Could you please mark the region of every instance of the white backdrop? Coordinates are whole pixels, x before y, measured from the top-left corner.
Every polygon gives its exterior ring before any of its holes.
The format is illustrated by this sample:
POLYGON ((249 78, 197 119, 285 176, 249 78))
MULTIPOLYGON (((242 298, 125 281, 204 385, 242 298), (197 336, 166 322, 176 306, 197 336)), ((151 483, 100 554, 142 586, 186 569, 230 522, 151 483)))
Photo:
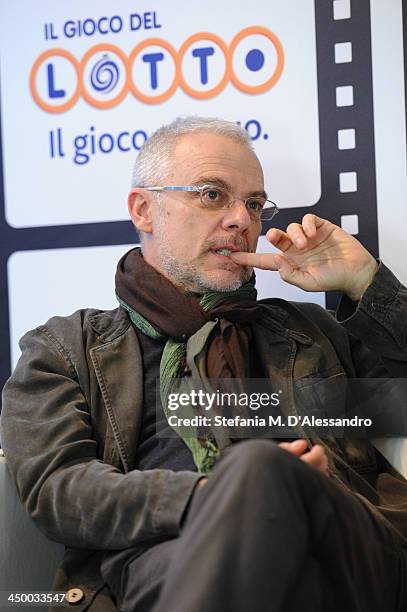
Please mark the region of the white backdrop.
MULTIPOLYGON (((100 245, 58 249, 36 244, 36 229, 68 226, 71 233, 82 223, 94 224, 127 219, 126 197, 132 166, 138 148, 155 128, 183 113, 218 116, 239 122, 248 129, 265 171, 267 190, 283 209, 297 208, 298 217, 320 201, 321 193, 321 129, 328 133, 332 126, 322 123, 318 86, 324 63, 330 61, 338 85, 326 94, 340 111, 360 109, 360 86, 347 77, 346 66, 366 70, 357 62, 361 39, 371 46, 374 148, 377 204, 377 225, 380 257, 406 282, 407 175, 402 0, 315 0, 260 0, 256 2, 163 0, 113 3, 107 0, 23 0, 0 4, 0 54, 2 153, 4 176, 4 232, 27 229, 26 240, 8 251, 7 280, 11 359, 13 366, 19 356, 18 337, 54 314, 68 314, 79 307, 115 307, 113 279, 116 260, 130 246, 127 240, 113 246, 101 241, 100 245), (323 35, 333 32, 327 58, 317 57, 316 10, 328 7, 323 35), (365 33, 352 31, 352 23, 362 3, 370 8, 371 17, 365 33)), ((280 282, 275 274, 258 273, 260 296, 274 295, 325 304, 325 295, 305 294, 280 282)), ((350 116, 332 137, 332 151, 357 152, 362 139, 350 116)), ((352 165, 331 172, 338 192, 347 196, 346 203, 364 187, 352 165)), ((364 211, 339 217, 344 228, 357 235, 364 211)))

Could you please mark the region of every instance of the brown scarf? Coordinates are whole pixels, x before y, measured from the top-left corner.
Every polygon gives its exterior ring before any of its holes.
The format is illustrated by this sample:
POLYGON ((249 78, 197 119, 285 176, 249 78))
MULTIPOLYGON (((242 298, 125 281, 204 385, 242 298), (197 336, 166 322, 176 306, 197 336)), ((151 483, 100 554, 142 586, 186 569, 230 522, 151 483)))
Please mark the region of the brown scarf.
POLYGON ((254 285, 255 279, 254 273, 249 281, 239 290, 228 292, 208 292, 204 297, 184 293, 145 261, 139 248, 135 248, 126 253, 119 261, 116 274, 116 293, 119 299, 149 322, 154 329, 164 338, 170 338, 177 342, 186 342, 188 338, 197 332, 207 321, 219 319, 219 324, 212 334, 208 351, 207 370, 209 378, 243 378, 256 377, 256 372, 252 372, 248 357, 252 338, 250 323, 264 313, 262 305, 257 302, 257 292, 254 285), (207 309, 207 304, 214 304, 212 308, 207 309))

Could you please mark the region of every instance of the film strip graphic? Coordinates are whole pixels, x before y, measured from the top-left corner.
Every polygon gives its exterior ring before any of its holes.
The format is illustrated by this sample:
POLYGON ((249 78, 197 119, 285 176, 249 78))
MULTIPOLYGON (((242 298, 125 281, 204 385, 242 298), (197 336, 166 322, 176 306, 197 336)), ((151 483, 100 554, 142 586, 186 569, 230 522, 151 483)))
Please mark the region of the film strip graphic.
MULTIPOLYGON (((279 227, 284 228, 291 222, 298 221, 308 210, 331 220, 356 236, 374 255, 378 255, 378 239, 374 139, 370 11, 370 0, 315 0, 316 37, 321 168, 321 198, 311 209, 297 208, 283 209, 276 219, 279 227)), ((128 244, 134 242, 134 229, 130 221, 126 221, 15 229, 6 224, 4 209, 4 197, 2 192, 0 204, 0 388, 10 374, 10 332, 7 275, 7 260, 14 251, 53 249, 128 244)), ((327 307, 333 307, 337 300, 336 294, 327 294, 327 307)), ((4 177, 0 176, 2 186, 4 177)))
MULTIPOLYGON (((372 73, 370 13, 370 0, 334 0, 327 2, 315 0, 320 143, 321 167, 321 199, 310 211, 320 216, 328 218, 351 234, 355 234, 371 253, 378 256, 377 200, 376 192, 372 73)), ((276 220, 281 228, 302 217, 305 209, 284 209, 276 220)), ((326 296, 327 307, 332 308, 337 304, 338 295, 333 293, 326 296)))

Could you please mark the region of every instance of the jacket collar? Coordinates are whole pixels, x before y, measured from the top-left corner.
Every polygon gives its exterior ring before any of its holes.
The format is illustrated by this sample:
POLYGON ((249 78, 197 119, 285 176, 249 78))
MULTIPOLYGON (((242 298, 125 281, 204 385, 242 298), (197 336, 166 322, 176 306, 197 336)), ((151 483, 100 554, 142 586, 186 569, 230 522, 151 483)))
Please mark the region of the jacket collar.
POLYGON ((105 343, 111 342, 127 331, 127 329, 131 326, 131 322, 125 310, 121 306, 113 310, 97 312, 89 316, 89 323, 96 334, 100 342, 105 343))
POLYGON ((284 300, 276 298, 267 298, 259 301, 260 303, 266 305, 273 319, 281 325, 283 326, 289 315, 287 308, 283 305, 286 303, 284 300))

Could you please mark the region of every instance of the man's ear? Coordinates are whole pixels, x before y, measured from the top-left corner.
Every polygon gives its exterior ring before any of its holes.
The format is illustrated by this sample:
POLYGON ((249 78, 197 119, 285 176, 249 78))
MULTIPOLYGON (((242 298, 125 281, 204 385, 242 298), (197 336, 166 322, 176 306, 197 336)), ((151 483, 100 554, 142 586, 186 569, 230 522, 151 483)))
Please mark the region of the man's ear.
POLYGON ((146 191, 142 188, 135 188, 130 191, 128 198, 128 208, 130 216, 135 227, 139 230, 146 233, 152 233, 152 213, 151 209, 152 199, 146 191))

